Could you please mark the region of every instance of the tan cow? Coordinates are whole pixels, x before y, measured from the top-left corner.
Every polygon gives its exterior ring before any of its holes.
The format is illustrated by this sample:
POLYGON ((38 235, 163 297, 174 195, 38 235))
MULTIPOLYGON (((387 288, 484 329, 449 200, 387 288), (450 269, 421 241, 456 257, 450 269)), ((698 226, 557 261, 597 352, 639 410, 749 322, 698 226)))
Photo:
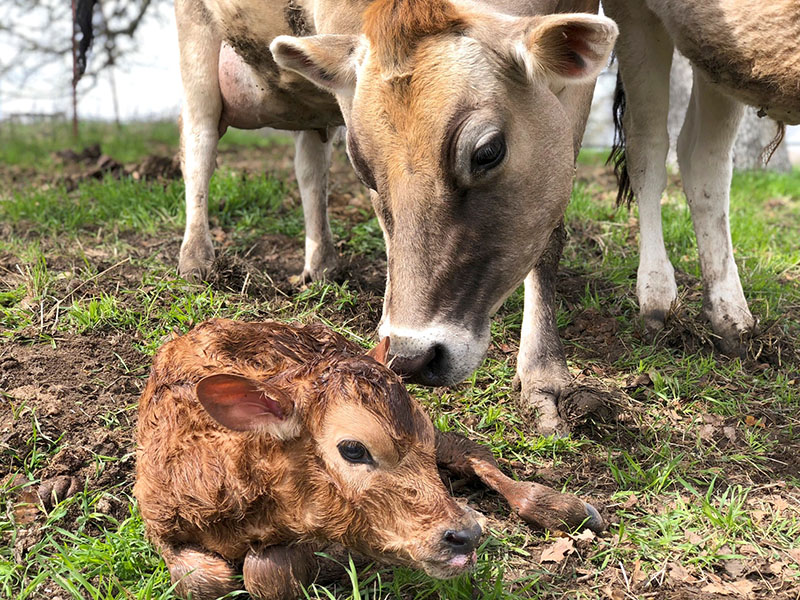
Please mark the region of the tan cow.
POLYGON ((788 0, 765 2, 758 0, 604 0, 604 9, 621 27, 616 51, 626 98, 623 120, 628 174, 632 192, 638 200, 640 217, 640 258, 637 287, 640 309, 647 327, 653 330, 661 328, 678 295, 673 269, 663 242, 660 202, 666 183, 666 158, 669 146, 667 123, 670 66, 675 47, 692 61, 694 75, 692 94, 677 148, 679 165, 696 235, 704 288, 704 310, 719 338, 720 350, 733 355, 743 353, 743 337, 755 330, 757 321, 749 310, 738 275, 729 225, 729 190, 732 172, 732 149, 745 102, 777 120, 794 125, 800 121, 800 1, 788 0))
POLYGON ((575 156, 580 143, 597 72, 605 65, 617 32, 610 19, 571 11, 597 12, 597 0, 502 0, 496 3, 464 0, 285 0, 277 3, 248 0, 176 0, 185 101, 182 130, 187 219, 179 270, 186 277, 206 276, 214 256, 206 217, 208 190, 218 137, 228 127, 268 126, 296 131, 296 169, 306 220, 305 278, 321 278, 334 267, 336 257, 326 213, 326 182, 333 128, 347 125, 347 149, 355 170, 368 188, 385 236, 388 255, 387 287, 380 336, 391 336, 397 370, 429 386, 459 382, 480 365, 488 346, 490 316, 525 278, 527 292, 518 370, 525 403, 539 409, 541 430, 552 431, 562 425, 554 403, 569 377, 555 322, 553 280, 564 234, 559 225, 570 194, 575 156))
POLYGON ((163 554, 179 595, 197 600, 211 600, 244 586, 254 598, 280 600, 300 595, 299 585, 313 581, 318 571, 314 551, 336 544, 380 560, 422 568, 435 578, 453 577, 474 565, 481 531, 476 512, 455 502, 439 478, 437 464, 461 477, 478 478, 505 497, 519 516, 532 525, 551 528, 586 526, 598 532, 605 526, 597 511, 577 498, 538 484, 513 480, 501 472, 490 452, 458 434, 437 432, 419 404, 408 394, 397 375, 387 368, 388 338, 369 354, 326 327, 211 320, 163 346, 157 354, 139 408, 136 495, 148 534, 163 554))

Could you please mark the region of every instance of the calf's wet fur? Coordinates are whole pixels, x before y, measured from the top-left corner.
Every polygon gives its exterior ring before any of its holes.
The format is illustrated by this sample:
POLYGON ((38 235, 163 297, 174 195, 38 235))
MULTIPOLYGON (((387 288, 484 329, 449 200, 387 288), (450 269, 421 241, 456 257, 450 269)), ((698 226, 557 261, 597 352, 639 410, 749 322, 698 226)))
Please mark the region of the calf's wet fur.
POLYGON ((463 477, 476 478, 503 495, 524 520, 535 527, 554 528, 586 526, 599 532, 605 526, 597 511, 577 498, 534 483, 515 481, 502 473, 488 450, 455 433, 438 433, 418 402, 409 395, 398 376, 386 367, 388 338, 368 353, 322 325, 297 326, 275 323, 246 323, 220 319, 208 321, 159 349, 139 407, 136 495, 149 536, 162 553, 180 596, 201 600, 213 598, 243 587, 255 598, 295 598, 319 571, 314 552, 334 544, 381 561, 421 568, 435 578, 453 577, 471 568, 482 532, 476 512, 455 502, 441 481, 436 465, 463 477))

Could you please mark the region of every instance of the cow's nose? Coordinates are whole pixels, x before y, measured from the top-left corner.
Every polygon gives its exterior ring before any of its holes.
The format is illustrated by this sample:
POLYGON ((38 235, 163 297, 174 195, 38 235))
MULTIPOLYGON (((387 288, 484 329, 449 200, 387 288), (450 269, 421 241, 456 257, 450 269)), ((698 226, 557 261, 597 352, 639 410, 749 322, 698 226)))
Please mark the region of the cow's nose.
MULTIPOLYGON (((437 358, 437 351, 438 345, 432 345, 411 356, 395 355, 391 357, 389 364, 393 371, 394 371, 404 379, 417 383, 427 383, 433 374, 432 369, 435 365, 437 358)), ((438 350, 438 354, 441 354, 441 350, 438 350)))
POLYGON ((482 534, 482 530, 479 524, 476 523, 471 526, 460 531, 452 530, 445 531, 443 538, 444 543, 454 554, 469 554, 476 548, 480 540, 482 534))

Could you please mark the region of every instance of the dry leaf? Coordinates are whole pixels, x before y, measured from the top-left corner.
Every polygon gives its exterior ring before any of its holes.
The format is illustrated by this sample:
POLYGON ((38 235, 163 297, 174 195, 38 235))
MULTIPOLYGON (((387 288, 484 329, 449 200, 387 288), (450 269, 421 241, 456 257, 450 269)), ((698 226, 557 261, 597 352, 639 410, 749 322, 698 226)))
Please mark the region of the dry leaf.
MULTIPOLYGON (((738 579, 744 574, 746 570, 746 566, 743 560, 736 559, 723 560, 723 565, 726 572, 732 579, 738 579)), ((723 554, 722 552, 719 553, 723 554)))
POLYGON ((585 542, 590 542, 596 538, 596 534, 592 531, 588 529, 584 529, 581 533, 573 537, 574 541, 585 542))
POLYGON ((674 581, 685 583, 694 583, 698 580, 688 572, 681 564, 673 562, 669 564, 669 575, 674 581))
POLYGON ((624 592, 619 589, 612 589, 611 585, 608 585, 603 588, 603 592, 609 600, 624 600, 625 596, 624 592))
POLYGON ((738 546, 738 553, 744 555, 753 555, 758 554, 758 550, 753 544, 745 543, 738 546))
POLYGON ((736 442, 736 431, 734 427, 730 426, 725 426, 723 429, 723 433, 726 438, 731 442, 736 442))
POLYGON ((574 544, 573 540, 567 537, 559 538, 552 544, 543 550, 540 562, 561 562, 566 556, 574 551, 574 544))
POLYGON ((787 553, 799 566, 800 564, 800 548, 795 548, 788 550, 787 553))
POLYGON ((622 508, 629 509, 636 505, 638 502, 638 497, 632 493, 621 505, 622 508))
POLYGON ((687 530, 685 536, 688 541, 692 544, 699 547, 703 547, 705 544, 704 538, 695 532, 691 530, 687 530))

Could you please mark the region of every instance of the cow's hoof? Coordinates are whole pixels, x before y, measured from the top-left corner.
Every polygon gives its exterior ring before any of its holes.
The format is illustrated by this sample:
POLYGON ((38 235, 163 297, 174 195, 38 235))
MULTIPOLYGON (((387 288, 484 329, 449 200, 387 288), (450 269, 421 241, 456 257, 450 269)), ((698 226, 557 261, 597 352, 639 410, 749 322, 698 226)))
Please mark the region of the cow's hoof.
POLYGON ((656 335, 664 329, 664 328, 668 313, 662 309, 655 309, 647 311, 642 310, 640 313, 641 320, 644 327, 646 339, 651 343, 656 336, 656 335))
POLYGON ((178 269, 179 276, 188 281, 194 283, 199 283, 207 280, 212 272, 215 255, 213 245, 210 240, 199 242, 189 242, 182 245, 180 253, 178 269))
POLYGON ((543 436, 550 436, 563 437, 569 434, 569 427, 566 422, 559 414, 557 403, 559 397, 557 393, 539 389, 527 390, 524 385, 520 397, 521 409, 531 415, 535 421, 534 426, 537 433, 543 436))

